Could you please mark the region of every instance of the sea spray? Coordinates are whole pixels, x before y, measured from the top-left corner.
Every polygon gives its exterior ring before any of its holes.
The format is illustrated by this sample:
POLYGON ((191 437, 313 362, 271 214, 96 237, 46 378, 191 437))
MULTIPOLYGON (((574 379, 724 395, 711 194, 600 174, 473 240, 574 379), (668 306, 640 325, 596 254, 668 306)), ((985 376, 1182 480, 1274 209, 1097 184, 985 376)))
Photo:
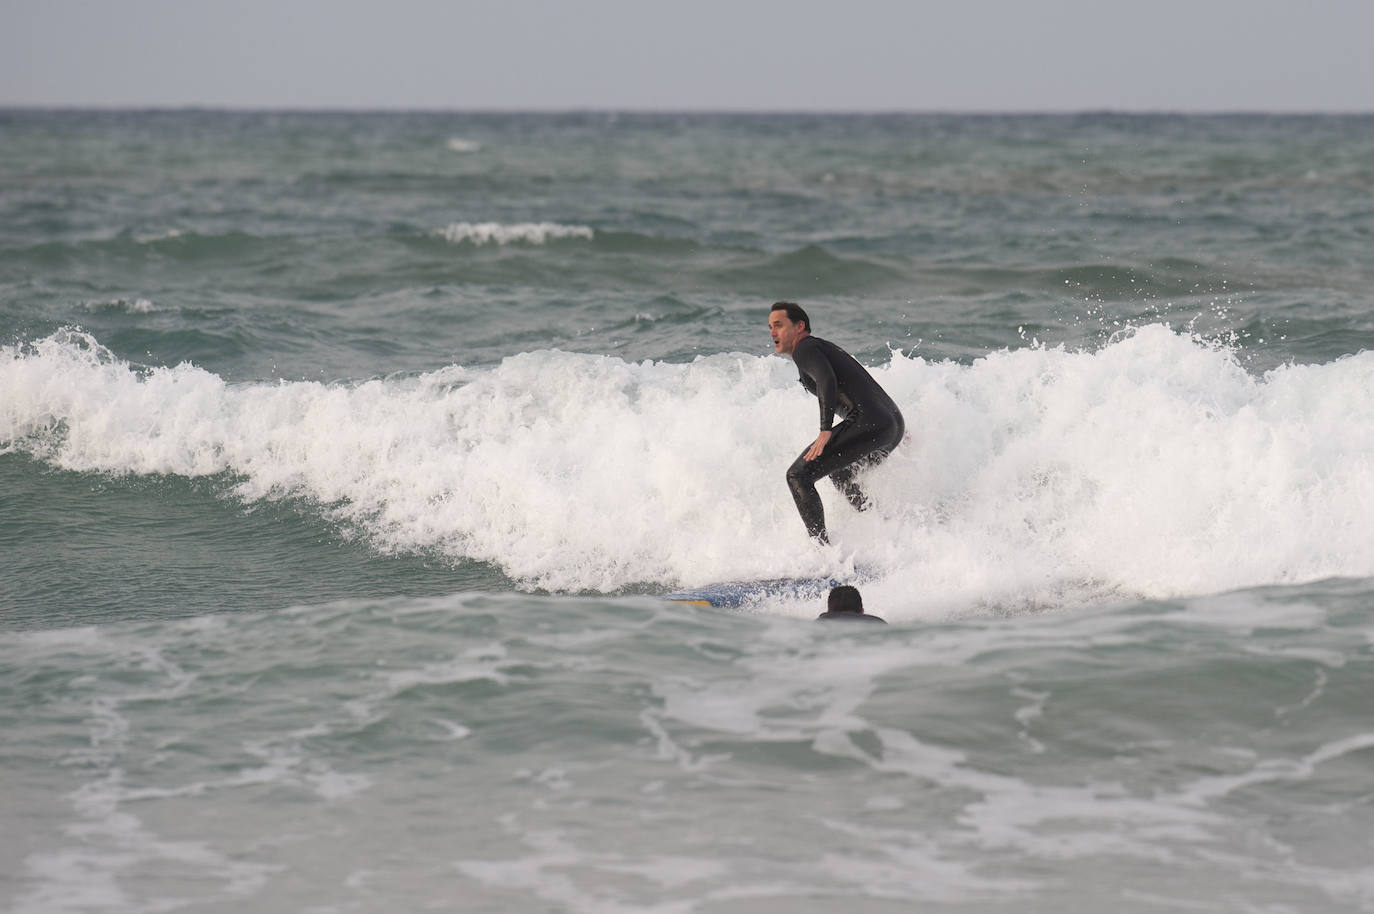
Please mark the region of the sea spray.
POLYGON ((1130 596, 1157 597, 1374 572, 1374 354, 1250 375, 1225 348, 1153 324, 1091 352, 1045 347, 997 351, 966 365, 895 354, 873 372, 904 410, 910 439, 867 478, 877 509, 860 515, 822 484, 837 548, 812 549, 781 482, 782 470, 805 442, 813 410, 788 360, 724 353, 678 365, 545 350, 509 357, 493 369, 448 368, 413 376, 340 383, 295 382, 230 384, 192 364, 145 370, 117 359, 88 334, 69 331, 0 354, 0 381, 8 392, 0 443, 64 469, 95 473, 224 477, 224 492, 244 502, 297 498, 389 552, 424 552, 492 563, 529 587, 570 592, 823 572, 846 560, 865 566, 874 594, 931 610, 974 599, 995 605, 1047 605, 1130 596))

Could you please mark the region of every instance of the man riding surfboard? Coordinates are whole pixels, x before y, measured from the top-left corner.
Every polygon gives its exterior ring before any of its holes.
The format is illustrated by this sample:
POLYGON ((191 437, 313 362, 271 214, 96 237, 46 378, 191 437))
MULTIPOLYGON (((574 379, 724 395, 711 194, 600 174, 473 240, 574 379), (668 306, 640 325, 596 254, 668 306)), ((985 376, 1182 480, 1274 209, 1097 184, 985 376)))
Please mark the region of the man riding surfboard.
POLYGON ((860 471, 880 463, 901 442, 905 431, 904 420, 895 403, 856 360, 837 345, 811 334, 811 323, 806 311, 794 302, 776 302, 770 310, 768 322, 776 353, 791 356, 798 368, 800 383, 819 399, 819 435, 786 471, 787 483, 809 535, 821 543, 828 542, 823 505, 814 484, 827 475, 857 510, 866 510, 869 501, 855 479, 860 471))

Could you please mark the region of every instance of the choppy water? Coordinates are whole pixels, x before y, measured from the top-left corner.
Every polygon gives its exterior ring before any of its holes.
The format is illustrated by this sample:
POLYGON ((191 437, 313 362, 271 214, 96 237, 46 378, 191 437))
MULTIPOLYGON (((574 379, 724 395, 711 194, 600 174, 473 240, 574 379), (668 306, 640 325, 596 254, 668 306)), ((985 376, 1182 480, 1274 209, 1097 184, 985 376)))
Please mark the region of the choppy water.
POLYGON ((307 114, 0 112, 0 787, 0 899, 12 911, 157 910, 771 911, 778 910, 1374 910, 1367 701, 1374 616, 1373 118, 307 114), (781 477, 809 436, 815 409, 763 328, 771 300, 806 303, 818 330, 864 360, 902 408, 913 438, 868 479, 877 509, 857 515, 826 490, 834 548, 809 545, 781 477), (720 580, 855 573, 869 605, 892 624, 860 632, 813 624, 815 600, 767 600, 738 613, 661 602, 657 594, 720 580))

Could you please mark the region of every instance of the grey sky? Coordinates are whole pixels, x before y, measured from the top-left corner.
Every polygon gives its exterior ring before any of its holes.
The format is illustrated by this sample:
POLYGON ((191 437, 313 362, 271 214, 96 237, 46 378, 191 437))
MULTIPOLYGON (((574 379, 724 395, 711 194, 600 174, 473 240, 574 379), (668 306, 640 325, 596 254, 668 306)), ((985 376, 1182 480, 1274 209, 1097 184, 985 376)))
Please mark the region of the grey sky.
POLYGON ((178 106, 316 108, 847 110, 994 111, 1101 109, 1199 111, 1374 111, 1374 0, 1131 0, 942 0, 938 2, 693 0, 670 4, 644 0, 495 1, 429 0, 0 0, 0 105, 178 106))

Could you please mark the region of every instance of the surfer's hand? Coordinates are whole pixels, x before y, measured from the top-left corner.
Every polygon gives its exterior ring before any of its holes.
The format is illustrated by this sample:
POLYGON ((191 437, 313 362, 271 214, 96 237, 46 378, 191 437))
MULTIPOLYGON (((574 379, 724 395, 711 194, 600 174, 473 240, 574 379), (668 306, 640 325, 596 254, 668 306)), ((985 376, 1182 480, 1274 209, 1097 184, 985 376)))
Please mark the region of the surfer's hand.
POLYGON ((832 433, 831 431, 821 431, 813 444, 803 457, 807 461, 811 461, 819 457, 830 438, 832 433))

